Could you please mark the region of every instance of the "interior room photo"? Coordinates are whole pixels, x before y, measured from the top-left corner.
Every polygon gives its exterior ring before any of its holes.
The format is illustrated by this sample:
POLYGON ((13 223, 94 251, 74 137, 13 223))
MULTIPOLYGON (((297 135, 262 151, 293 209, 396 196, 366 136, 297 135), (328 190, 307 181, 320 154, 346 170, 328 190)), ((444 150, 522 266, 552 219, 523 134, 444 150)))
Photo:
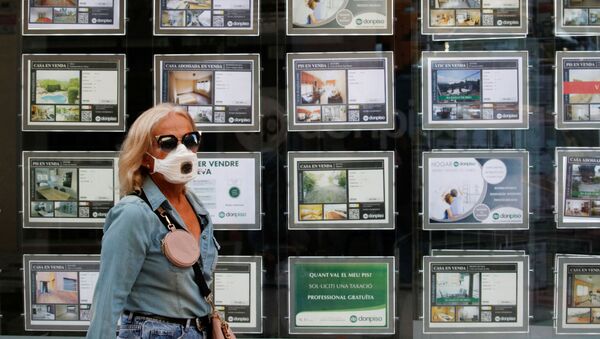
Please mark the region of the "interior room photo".
POLYGON ((210 105, 212 102, 212 83, 213 73, 209 71, 175 71, 169 72, 168 79, 168 97, 167 101, 182 105, 210 105))

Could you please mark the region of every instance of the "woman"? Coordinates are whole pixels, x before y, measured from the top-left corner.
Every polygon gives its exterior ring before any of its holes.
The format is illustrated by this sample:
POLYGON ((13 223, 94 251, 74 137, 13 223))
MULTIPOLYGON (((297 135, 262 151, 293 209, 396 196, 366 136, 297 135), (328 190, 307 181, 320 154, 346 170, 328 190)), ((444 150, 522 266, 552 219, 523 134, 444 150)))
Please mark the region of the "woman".
POLYGON ((443 198, 445 203, 447 204, 447 206, 444 212, 444 220, 452 220, 453 218, 453 214, 451 206, 452 206, 453 198, 451 194, 450 193, 446 193, 443 198))
POLYGON ((314 25, 319 23, 315 15, 314 10, 317 6, 318 0, 295 0, 295 5, 293 8, 293 23, 300 25, 314 25))
POLYGON ((197 197, 185 188, 185 184, 197 176, 197 162, 196 153, 199 147, 200 135, 190 117, 183 108, 169 104, 161 104, 144 112, 132 125, 123 144, 119 160, 119 176, 121 193, 126 196, 117 203, 107 215, 102 242, 100 272, 94 296, 91 324, 86 338, 114 338, 120 315, 119 338, 154 338, 156 334, 163 338, 205 338, 211 308, 200 293, 192 268, 179 268, 170 263, 161 250, 161 241, 168 231, 155 211, 164 209, 170 220, 184 228, 193 235, 200 245, 203 276, 209 285, 216 265, 219 246, 213 236, 213 226, 206 211, 197 197))

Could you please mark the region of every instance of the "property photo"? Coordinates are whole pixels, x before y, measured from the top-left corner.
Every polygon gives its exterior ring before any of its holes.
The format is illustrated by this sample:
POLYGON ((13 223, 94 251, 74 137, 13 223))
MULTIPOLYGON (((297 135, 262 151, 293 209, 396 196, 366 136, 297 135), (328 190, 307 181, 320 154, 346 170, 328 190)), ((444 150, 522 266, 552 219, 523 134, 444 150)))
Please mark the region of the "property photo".
POLYGON ((574 216, 585 217, 590 216, 590 202, 587 200, 581 200, 567 199, 565 203, 565 213, 564 211, 565 216, 574 216))
POLYGON ((328 22, 334 19, 338 11, 345 7, 347 0, 292 0, 292 20, 294 25, 306 26, 315 25, 320 25, 328 22))
POLYGON ((31 202, 31 208, 30 213, 31 217, 54 217, 54 202, 42 201, 40 202, 31 202))
POLYGON ((590 119, 590 106, 586 104, 586 105, 575 104, 571 104, 567 106, 566 118, 567 120, 576 121, 589 121, 590 119))
POLYGON ((435 81, 434 84, 435 98, 437 102, 460 101, 479 101, 481 97, 481 70, 438 70, 434 72, 435 81))
POLYGON ((80 122, 80 109, 78 105, 56 105, 56 121, 65 122, 80 122))
POLYGON ((55 305, 38 304, 34 304, 31 306, 32 320, 55 320, 56 317, 55 312, 55 305))
POLYGON ((592 315, 592 323, 596 324, 600 324, 600 308, 593 308, 591 309, 592 315))
POLYGON ((455 307, 451 306, 432 306, 431 309, 431 322, 453 322, 456 320, 455 311, 455 307))
POLYGON ((480 0, 435 0, 435 8, 480 8, 481 4, 480 0))
POLYGON ((78 306, 76 305, 55 305, 56 309, 56 320, 69 321, 75 321, 79 320, 78 311, 78 306))
POLYGON ((173 10, 163 10, 161 16, 161 26, 166 27, 183 27, 185 24, 186 16, 185 11, 173 10))
POLYGON ((453 10, 431 10, 431 26, 455 26, 456 23, 455 18, 455 11, 453 10))
POLYGON ((563 24, 566 26, 582 26, 588 24, 588 9, 569 8, 565 8, 563 15, 563 24))
POLYGON ((600 9, 596 8, 590 8, 588 9, 589 15, 588 21, 589 25, 600 25, 600 9))
POLYGON ((29 21, 30 23, 45 24, 49 24, 53 23, 53 8, 35 7, 30 9, 29 21))
POLYGON ((321 122, 321 106, 297 106, 296 109, 296 121, 299 122, 309 123, 312 122, 321 122))
POLYGON ((75 8, 54 8, 54 23, 57 24, 73 24, 77 23, 77 9, 75 8))
POLYGON ((600 165, 586 164, 571 164, 572 168, 570 181, 571 187, 569 198, 578 198, 583 199, 587 198, 592 199, 596 198, 600 196, 600 165))
POLYGON ((457 321, 460 322, 478 322, 479 320, 479 307, 477 306, 457 306, 457 321))
POLYGON ((197 10, 190 10, 186 12, 186 27, 211 27, 211 11, 205 10, 207 11, 197 10))
POLYGON ((456 10, 456 20, 457 26, 479 26, 481 23, 481 10, 456 10))
POLYGON ((324 214, 324 219, 327 220, 344 220, 348 219, 347 206, 346 204, 326 204, 323 206, 324 214))
POLYGON ((171 9, 211 9, 212 4, 212 0, 167 0, 166 8, 171 9))
POLYGON ((36 93, 35 102, 37 104, 80 104, 80 95, 79 91, 80 85, 80 71, 60 70, 39 70, 34 72, 35 76, 36 93))
POLYGON ((77 272, 34 272, 35 290, 35 298, 34 302, 38 304, 76 304, 78 301, 78 295, 77 291, 78 285, 78 277, 77 272))
POLYGON ((31 122, 50 122, 55 121, 55 110, 54 105, 31 105, 31 122))
MULTIPOLYGON (((575 86, 579 82, 597 83, 600 84, 600 70, 596 69, 572 69, 568 71, 569 79, 568 85, 575 86)), ((568 96, 569 98, 569 103, 574 104, 579 104, 600 103, 600 91, 597 93, 589 93, 589 90, 581 91, 578 94, 577 91, 573 89, 568 96)))
POLYGON ((73 168, 35 168, 33 174, 35 193, 34 200, 65 201, 72 200, 77 200, 78 195, 77 190, 77 169, 73 168))
POLYGON ((572 299, 569 304, 570 306, 579 307, 600 307, 600 275, 574 275, 573 278, 571 295, 572 299))
POLYGON ((301 85, 300 92, 301 96, 299 104, 347 104, 347 87, 346 70, 333 70, 331 71, 300 71, 300 79, 301 85))
POLYGON ((457 120, 457 104, 432 104, 432 116, 433 120, 457 120))
POLYGON ((31 1, 33 2, 32 6, 37 6, 56 7, 77 7, 78 3, 78 0, 35 0, 31 1))
POLYGON ((590 7, 600 7, 600 1, 598 0, 564 0, 565 2, 565 7, 581 7, 585 8, 590 7))
POLYGON ((299 207, 299 220, 323 220, 323 205, 319 204, 300 204, 299 207))
POLYGON ((481 120, 482 118, 481 112, 481 108, 480 104, 476 103, 478 104, 470 104, 458 105, 457 108, 457 115, 456 115, 458 120, 481 120))
POLYGON ((591 312, 590 308, 567 308, 567 320, 566 322, 570 324, 589 324, 591 321, 591 312))
POLYGON ((168 73, 167 101, 180 105, 211 105, 213 98, 213 71, 173 71, 168 73))
POLYGON ((471 305, 479 303, 479 274, 465 273, 459 273, 450 272, 446 273, 435 273, 435 305, 471 305))
POLYGON ((74 218, 78 216, 77 213, 78 211, 77 202, 70 202, 59 201, 55 202, 55 217, 59 217, 74 218))
POLYGON ((211 106, 189 106, 188 108, 188 112, 192 118, 196 123, 212 123, 213 121, 213 107, 211 106))
POLYGON ((302 178, 301 183, 301 192, 302 196, 301 201, 304 203, 322 203, 326 204, 335 203, 347 203, 347 192, 348 188, 347 183, 347 174, 345 170, 326 170, 324 171, 303 171, 301 174, 302 178))
POLYGON ((338 105, 333 106, 322 106, 322 122, 343 122, 347 121, 347 110, 346 106, 338 105))

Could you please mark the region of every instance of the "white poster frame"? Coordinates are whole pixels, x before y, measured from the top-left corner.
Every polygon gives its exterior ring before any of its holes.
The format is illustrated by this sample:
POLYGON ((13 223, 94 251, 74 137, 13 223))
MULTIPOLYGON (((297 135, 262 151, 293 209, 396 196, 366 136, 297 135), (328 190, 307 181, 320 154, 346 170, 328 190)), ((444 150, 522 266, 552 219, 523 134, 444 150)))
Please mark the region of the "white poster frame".
MULTIPOLYGON (((600 228, 600 218, 585 218, 589 220, 578 221, 577 223, 576 219, 566 220, 564 209, 565 198, 566 172, 565 173, 566 165, 565 158, 570 157, 596 157, 600 158, 600 147, 557 147, 555 151, 555 206, 556 210, 555 219, 557 225, 557 229, 593 229, 600 228)), ((569 217, 573 219, 578 217, 569 217)))
MULTIPOLYGON (((21 68, 21 127, 22 131, 76 132, 123 132, 126 128, 126 69, 126 54, 23 54, 21 68), (30 121, 31 113, 31 95, 32 91, 31 76, 31 64, 34 62, 44 62, 42 61, 55 62, 62 62, 67 63, 72 62, 91 63, 95 62, 104 63, 116 63, 117 69, 117 105, 117 122, 34 122, 30 121)), ((79 107, 83 106, 80 99, 79 107)))
MULTIPOLYGON (((394 1, 390 0, 385 0, 388 10, 386 14, 387 25, 385 29, 356 29, 334 28, 294 27, 293 20, 289 20, 293 15, 293 6, 290 6, 290 2, 295 0, 286 0, 286 34, 289 36, 329 36, 340 35, 355 36, 378 35, 393 35, 394 27, 394 1)), ((344 7, 337 13, 344 11, 344 14, 349 13, 354 21, 354 15, 349 11, 345 12, 347 6, 349 2, 355 0, 345 0, 344 7)), ((332 17, 328 22, 335 20, 332 17)))
POLYGON ((126 35, 126 24, 127 0, 113 0, 113 17, 116 24, 114 28, 96 28, 92 26, 96 24, 48 24, 49 28, 39 27, 31 27, 36 24, 29 23, 29 17, 31 14, 30 0, 22 0, 21 31, 23 36, 87 36, 126 35), (56 27, 63 25, 68 27, 56 27))
POLYGON ((392 151, 357 151, 353 152, 337 151, 321 152, 299 151, 297 152, 288 152, 287 190, 288 194, 288 229, 293 230, 337 230, 394 229, 395 225, 395 153, 392 151), (365 220, 360 219, 355 222, 350 222, 348 219, 340 221, 303 222, 296 220, 298 215, 297 190, 297 170, 295 164, 303 159, 312 159, 322 161, 351 160, 349 161, 384 160, 383 177, 385 210, 387 217, 381 221, 365 220))
MULTIPOLYGON (((229 159, 252 159, 254 162, 254 168, 255 174, 252 178, 254 181, 254 223, 249 224, 243 223, 238 224, 222 223, 218 223, 218 215, 211 215, 215 231, 216 230, 262 230, 262 224, 262 157, 260 152, 198 152, 197 155, 199 161, 206 159, 226 158, 229 159)), ((248 180, 250 177, 240 177, 241 180, 248 180)), ((199 176, 203 176, 201 172, 199 176)))
MULTIPOLYGON (((185 62, 191 63, 214 62, 227 62, 231 61, 250 62, 252 65, 251 75, 252 74, 251 114, 252 120, 251 124, 232 124, 196 123, 196 126, 203 132, 209 133, 218 132, 260 132, 261 112, 260 100, 261 86, 261 71, 260 54, 256 53, 252 54, 154 54, 153 70, 154 104, 160 104, 163 91, 163 73, 162 64, 165 62, 176 62, 180 63, 185 62)), ((212 108, 220 105, 210 104, 212 108)))
POLYGON ((530 217, 529 209, 530 205, 529 198, 529 152, 525 150, 512 149, 508 150, 496 149, 485 150, 467 149, 457 149, 455 150, 434 150, 422 153, 422 201, 423 205, 422 209, 423 213, 422 220, 423 230, 434 231, 459 230, 528 230, 530 217), (487 158, 492 159, 495 157, 518 158, 522 160, 522 173, 523 179, 522 188, 523 214, 521 223, 494 224, 450 222, 448 223, 431 223, 429 216, 429 159, 459 157, 487 158))
MULTIPOLYGON (((393 130, 395 125, 394 75, 394 63, 393 52, 335 52, 313 53, 287 53, 287 121, 288 131, 325 131, 348 130, 393 130), (362 121, 354 122, 324 122, 305 124, 296 123, 296 95, 295 64, 299 61, 336 61, 350 60, 354 61, 363 60, 367 61, 374 60, 385 60, 385 79, 383 79, 385 84, 386 112, 385 114, 386 120, 382 121, 366 122, 362 121)), ((344 106, 350 107, 349 102, 344 106)))
MULTIPOLYGON (((555 98, 554 102, 555 122, 555 128, 559 130, 596 130, 600 128, 600 120, 580 121, 570 121, 566 119, 567 112, 565 111, 564 94, 564 78, 565 70, 564 63, 569 60, 586 62, 587 60, 600 62, 600 58, 596 52, 590 51, 557 51, 555 61, 555 75, 554 79, 555 85, 555 98)), ((600 102, 596 103, 588 103, 587 105, 595 104, 600 105, 600 102)), ((596 69, 600 70, 600 67, 596 69)), ((598 28, 600 31, 600 26, 598 28)))
MULTIPOLYGON (((156 36, 259 36, 260 32, 260 0, 248 0, 250 3, 250 21, 251 25, 247 28, 228 28, 224 26, 223 28, 207 27, 192 27, 170 28, 161 27, 161 0, 153 0, 153 34, 156 36)), ((215 10, 211 7, 211 11, 215 10)))
POLYGON ((395 269, 396 265, 396 258, 392 256, 292 256, 287 259, 288 271, 288 330, 289 334, 306 334, 321 335, 344 334, 390 335, 395 333, 396 325, 396 273, 395 269), (312 327, 299 327, 294 325, 295 311, 294 303, 292 297, 295 293, 295 278, 293 268, 295 264, 303 264, 317 263, 322 264, 329 262, 334 264, 343 263, 386 263, 388 270, 388 300, 387 302, 388 312, 386 321, 388 325, 384 328, 377 330, 364 326, 348 328, 327 326, 323 327, 310 326, 312 327))
MULTIPOLYGON (((424 51, 422 54, 422 65, 421 69, 422 83, 421 91, 422 101, 422 128, 425 130, 466 130, 475 129, 479 130, 484 129, 488 130, 509 129, 529 129, 529 84, 528 51, 481 51, 437 52, 424 51), (517 88, 519 115, 519 119, 503 120, 444 120, 440 122, 433 120, 432 115, 433 100, 432 95, 432 70, 431 63, 439 60, 458 61, 465 61, 474 60, 483 61, 488 60, 492 61, 511 60, 517 60, 517 84, 511 84, 517 88)), ((480 87, 480 95, 483 96, 482 89, 480 87)), ((479 86, 483 88, 481 80, 479 86)), ((483 97, 480 102, 483 105, 483 97)), ((479 109, 483 112, 483 106, 479 109)))
POLYGON ((80 320, 78 321, 71 321, 73 324, 60 324, 62 325, 51 324, 57 320, 49 320, 47 324, 43 324, 47 321, 41 320, 34 320, 41 323, 36 324, 32 318, 32 308, 33 302, 31 293, 34 291, 32 284, 32 272, 31 265, 37 262, 44 263, 78 263, 97 264, 99 273, 100 265, 100 255, 90 254, 23 254, 23 283, 24 319, 26 331, 69 331, 76 332, 86 331, 89 326, 89 321, 80 320))
MULTIPOLYGON (((250 302, 254 301, 254 304, 250 306, 254 309, 254 316, 251 321, 255 323, 255 326, 242 326, 229 319, 225 316, 225 320, 229 322, 230 327, 234 330, 235 333, 244 333, 256 334, 263 333, 263 296, 262 292, 263 284, 263 261, 261 256, 219 256, 218 260, 217 269, 218 271, 219 266, 225 264, 251 264, 250 281, 251 286, 254 286, 254 289, 250 288, 250 302)), ((213 276, 217 273, 216 272, 213 272, 213 276)), ((215 279, 213 279, 213 284, 214 286, 215 279)), ((220 305, 216 304, 218 309, 220 305)))
POLYGON ((83 160, 87 159, 92 160, 106 160, 113 161, 113 200, 115 205, 119 201, 120 197, 119 193, 118 170, 118 152, 100 151, 23 151, 21 157, 21 165, 22 174, 21 192, 22 224, 23 228, 41 228, 64 229, 101 229, 104 224, 105 218, 82 218, 78 217, 68 218, 61 218, 57 221, 50 220, 46 221, 31 221, 29 216, 31 203, 29 194, 31 189, 32 178, 30 177, 31 167, 30 162, 37 158, 58 160, 57 159, 83 160))
MULTIPOLYGON (((422 277, 423 289, 423 309, 423 334, 453 334, 516 333, 529 333, 529 287, 530 281, 529 256, 516 253, 508 254, 496 254, 486 255, 478 254, 470 255, 424 256, 422 260, 423 264, 423 273, 422 277), (431 286, 432 264, 497 264, 512 263, 517 264, 517 302, 521 302, 520 313, 520 317, 517 321, 517 326, 476 326, 481 323, 461 323, 468 325, 465 327, 453 326, 456 328, 450 328, 442 326, 431 327, 432 322, 430 316, 432 291, 431 286), (519 279, 519 271, 522 275, 519 279), (519 327, 518 323, 522 323, 519 327)), ((519 307, 517 303, 517 312, 519 311, 519 307)))

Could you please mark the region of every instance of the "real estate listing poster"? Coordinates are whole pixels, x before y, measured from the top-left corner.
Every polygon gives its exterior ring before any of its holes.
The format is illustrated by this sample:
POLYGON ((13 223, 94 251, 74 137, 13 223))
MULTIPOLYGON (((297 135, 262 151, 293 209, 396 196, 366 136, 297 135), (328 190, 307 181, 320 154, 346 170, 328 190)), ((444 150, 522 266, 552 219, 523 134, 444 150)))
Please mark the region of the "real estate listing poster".
POLYGON ((395 281, 394 277, 395 257, 290 257, 288 261, 289 275, 289 334, 364 334, 368 335, 385 334, 393 334, 395 330, 395 281))
POLYGON ((422 4, 423 12, 422 34, 461 35, 470 35, 474 34, 485 35, 496 35, 504 37, 510 35, 526 35, 528 31, 528 18, 527 1, 521 0, 423 0, 422 4))
POLYGON ((394 152, 288 152, 288 163, 289 229, 393 229, 395 220, 394 211, 394 152))
POLYGON ((527 79, 528 61, 527 52, 423 52, 422 85, 423 111, 423 129, 528 129, 528 96, 527 79))
POLYGON ((24 307, 25 331, 87 331, 91 318, 92 299, 99 273, 100 255, 41 255, 25 254, 23 258, 24 290, 24 307))
POLYGON ((22 153, 23 187, 23 228, 101 228, 108 211, 119 200, 117 166, 118 156, 116 152, 72 152, 26 151, 22 153))
POLYGON ((199 175, 192 181, 187 186, 198 196, 209 213, 216 230, 231 230, 236 229, 261 230, 261 153, 237 153, 233 152, 221 153, 210 153, 202 152, 198 153, 199 175))
POLYGON ((125 0, 23 0, 22 27, 23 35, 125 35, 125 0))
POLYGON ((163 102, 169 102, 186 108, 198 127, 204 132, 258 132, 260 128, 259 102, 260 94, 259 72, 260 58, 258 54, 205 54, 201 55, 155 55, 154 60, 155 94, 154 98, 155 104, 163 102))
POLYGON ((600 334, 600 257, 596 256, 568 255, 557 254, 555 259, 557 274, 557 279, 555 299, 556 303, 556 334, 600 334))
POLYGON ((527 255, 510 255, 430 256, 423 257, 424 269, 424 287, 423 294, 424 316, 423 329, 424 333, 473 333, 528 332, 528 278, 529 272, 527 255))
POLYGON ((558 228, 596 228, 600 227, 600 148, 589 148, 556 148, 556 157, 557 170, 556 179, 557 181, 556 194, 557 218, 558 228))
POLYGON ((600 2, 593 0, 555 0, 555 34, 558 36, 571 35, 575 36, 582 35, 596 35, 600 33, 600 2))
POLYGON ((423 152, 423 207, 424 211, 423 230, 490 229, 528 229, 529 225, 528 173, 529 169, 527 152, 518 150, 503 151, 499 150, 478 151, 472 150, 444 151, 423 152))
POLYGON ((287 20, 287 35, 393 35, 393 0, 286 0, 287 20))
POLYGON ((556 129, 596 129, 600 127, 600 59, 595 52, 556 52, 556 87, 555 102, 556 124, 556 129))
POLYGON ((259 0, 154 0, 153 10, 154 16, 154 35, 259 35, 259 0))
POLYGON ((219 261, 214 272, 213 291, 215 305, 216 309, 236 333, 262 333, 262 257, 256 256, 219 256, 219 261))
POLYGON ((293 131, 315 130, 394 129, 393 70, 393 52, 354 52, 352 53, 292 53, 287 55, 288 73, 288 130, 293 131))
POLYGON ((22 58, 22 79, 23 83, 22 104, 22 131, 125 131, 125 55, 72 55, 24 54, 22 58))

